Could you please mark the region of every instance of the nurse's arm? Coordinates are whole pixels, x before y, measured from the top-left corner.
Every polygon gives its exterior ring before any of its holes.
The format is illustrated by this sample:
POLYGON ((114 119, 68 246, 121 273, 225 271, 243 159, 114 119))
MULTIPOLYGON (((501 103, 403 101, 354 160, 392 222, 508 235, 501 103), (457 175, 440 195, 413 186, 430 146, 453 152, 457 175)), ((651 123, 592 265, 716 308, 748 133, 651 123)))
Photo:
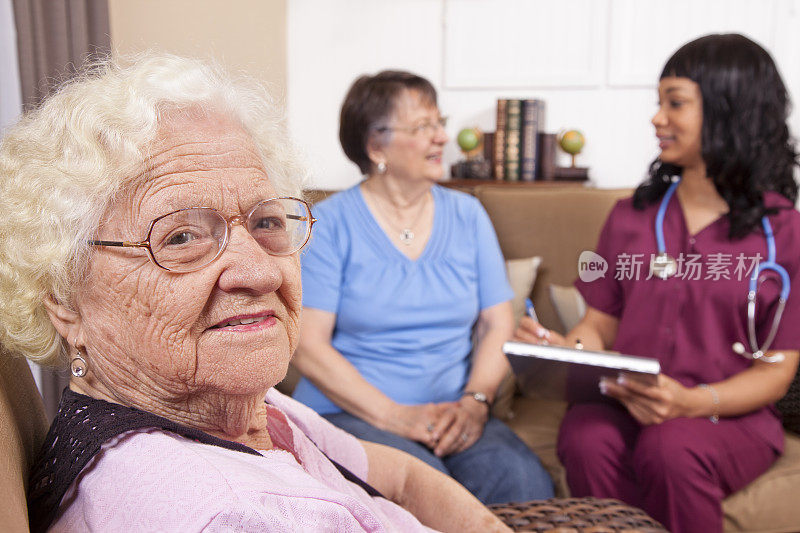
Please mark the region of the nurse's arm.
POLYGON ((767 355, 784 354, 784 361, 773 363, 756 360, 751 367, 725 380, 710 384, 718 399, 717 406, 711 389, 699 387, 689 389, 692 398, 687 416, 706 417, 717 414, 721 417, 738 416, 754 411, 762 407, 776 402, 785 395, 796 374, 800 352, 796 350, 767 351, 767 355))
MULTIPOLYGON (((664 375, 659 376, 659 386, 649 386, 629 380, 623 384, 611 381, 605 383, 606 394, 620 400, 641 424, 656 424, 673 418, 684 417, 704 418, 709 417, 732 417, 746 414, 773 403, 784 396, 794 378, 800 356, 800 352, 794 350, 782 351, 785 360, 776 364, 755 360, 752 366, 722 381, 687 388, 671 377, 664 375)), ((778 351, 770 351, 767 355, 776 355, 778 351)))
POLYGON ((573 346, 579 340, 585 349, 592 350, 610 350, 615 342, 618 330, 619 321, 616 317, 602 312, 592 307, 587 307, 586 313, 581 321, 567 334, 566 338, 567 346, 573 346))

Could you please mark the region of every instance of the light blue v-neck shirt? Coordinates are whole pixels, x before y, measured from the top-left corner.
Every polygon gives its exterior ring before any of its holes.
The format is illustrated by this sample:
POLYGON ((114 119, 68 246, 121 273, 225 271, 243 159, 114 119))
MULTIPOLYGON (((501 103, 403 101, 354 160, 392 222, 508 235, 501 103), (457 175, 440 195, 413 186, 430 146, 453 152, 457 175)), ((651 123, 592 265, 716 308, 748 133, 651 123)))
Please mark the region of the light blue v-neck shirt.
MULTIPOLYGON (((310 245, 302 256, 303 306, 337 314, 331 344, 354 365, 365 379, 399 403, 414 404, 457 400, 460 396, 468 376, 471 347, 471 330, 481 310, 511 299, 512 295, 496 235, 487 214, 476 199, 466 194, 435 186, 432 190, 435 208, 432 233, 422 255, 416 260, 411 260, 395 247, 369 211, 359 185, 324 200, 313 209, 317 220, 310 245)), ((304 378, 297 386, 293 396, 322 414, 340 412, 339 408, 304 378)))

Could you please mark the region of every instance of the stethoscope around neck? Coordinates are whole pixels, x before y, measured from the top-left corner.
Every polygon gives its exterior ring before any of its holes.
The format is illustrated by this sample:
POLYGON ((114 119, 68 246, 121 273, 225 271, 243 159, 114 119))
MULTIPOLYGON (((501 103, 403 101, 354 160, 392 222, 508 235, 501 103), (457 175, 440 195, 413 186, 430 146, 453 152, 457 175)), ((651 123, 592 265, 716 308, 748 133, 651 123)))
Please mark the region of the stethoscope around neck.
MULTIPOLYGON (((750 278, 747 299, 747 320, 748 336, 750 351, 746 351, 744 344, 737 341, 731 346, 734 352, 748 359, 757 359, 767 362, 781 362, 785 357, 781 352, 773 356, 765 355, 775 338, 790 291, 790 279, 786 270, 775 261, 776 254, 774 234, 767 217, 763 216, 761 220, 767 246, 767 260, 758 264, 750 278), (777 273, 781 280, 781 290, 777 307, 768 336, 762 345, 758 346, 755 324, 757 290, 766 278, 765 271, 777 273)), ((673 178, 673 182, 665 193, 656 216, 655 225, 655 233, 658 251, 651 261, 651 274, 655 277, 665 280, 677 274, 677 261, 666 252, 663 224, 667 207, 680 182, 679 178, 673 178)))

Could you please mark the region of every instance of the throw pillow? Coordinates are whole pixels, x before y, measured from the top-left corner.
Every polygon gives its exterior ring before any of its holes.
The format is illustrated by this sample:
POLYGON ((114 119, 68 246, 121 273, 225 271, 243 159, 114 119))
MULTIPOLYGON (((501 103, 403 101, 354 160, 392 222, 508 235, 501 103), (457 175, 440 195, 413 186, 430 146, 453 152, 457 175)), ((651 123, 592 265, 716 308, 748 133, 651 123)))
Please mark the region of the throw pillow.
POLYGON ((586 311, 586 304, 583 298, 577 289, 572 286, 562 286, 551 284, 549 287, 550 298, 554 308, 564 328, 564 331, 568 332, 580 322, 586 311))
MULTIPOLYGON (((536 256, 522 259, 514 259, 506 261, 506 267, 510 284, 514 294, 511 301, 515 325, 525 313, 525 299, 529 297, 532 291, 537 275, 538 268, 541 263, 541 257, 536 256)), ((512 404, 516 389, 516 382, 512 372, 508 372, 498 389, 493 406, 493 415, 502 420, 508 420, 513 418, 512 404)))
POLYGON ((510 284, 514 294, 512 301, 512 307, 515 323, 524 315, 526 310, 525 303, 525 299, 530 297, 537 276, 537 272, 542 260, 538 255, 530 258, 514 259, 506 261, 506 267, 510 284))

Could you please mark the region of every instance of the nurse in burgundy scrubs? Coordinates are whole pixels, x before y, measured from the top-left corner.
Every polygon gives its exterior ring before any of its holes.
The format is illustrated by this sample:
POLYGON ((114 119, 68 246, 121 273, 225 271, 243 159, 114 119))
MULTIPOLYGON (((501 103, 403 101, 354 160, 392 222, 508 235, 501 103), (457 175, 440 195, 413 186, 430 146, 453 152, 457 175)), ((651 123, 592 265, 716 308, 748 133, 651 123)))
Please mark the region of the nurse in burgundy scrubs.
POLYGON ((643 508, 672 531, 722 531, 721 501, 766 471, 783 451, 783 430, 774 403, 785 394, 797 370, 800 326, 800 214, 794 209, 798 188, 793 176, 798 156, 787 129, 788 94, 773 60, 763 48, 739 34, 705 36, 683 46, 666 62, 658 86, 658 110, 652 119, 661 152, 632 198, 620 201, 608 217, 595 251, 610 263, 605 278, 575 284, 588 303, 586 317, 564 338, 529 319, 522 320, 516 336, 524 341, 574 345, 577 339, 588 349, 604 349, 657 358, 663 369, 656 386, 646 386, 624 377, 598 386, 614 402, 573 404, 561 425, 558 448, 573 496, 614 497, 643 508), (778 268, 762 272, 753 311, 754 343, 748 327, 748 289, 751 275, 772 256, 778 268), (781 318, 779 299, 787 297, 781 318))

